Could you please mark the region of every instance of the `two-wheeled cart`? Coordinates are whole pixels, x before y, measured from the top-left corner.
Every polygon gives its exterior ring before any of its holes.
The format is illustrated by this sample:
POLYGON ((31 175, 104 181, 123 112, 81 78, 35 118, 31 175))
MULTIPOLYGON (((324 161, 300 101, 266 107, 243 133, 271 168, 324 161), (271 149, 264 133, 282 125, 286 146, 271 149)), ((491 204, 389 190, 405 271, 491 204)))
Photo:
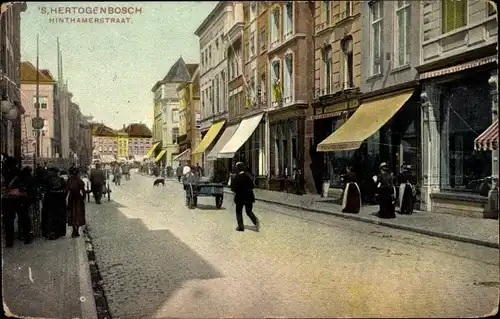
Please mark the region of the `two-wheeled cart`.
MULTIPOLYGON (((111 189, 109 184, 109 180, 106 180, 105 184, 102 186, 101 191, 101 196, 106 196, 109 203, 110 199, 111 189)), ((90 195, 92 192, 90 182, 87 182, 86 185, 86 190, 85 190, 87 197, 88 202, 90 202, 90 195)))
POLYGON ((222 207, 224 190, 224 185, 221 183, 216 183, 202 181, 198 181, 194 182, 183 182, 184 189, 186 193, 186 205, 191 209, 197 207, 198 197, 215 197, 215 202, 216 208, 219 209, 222 207))

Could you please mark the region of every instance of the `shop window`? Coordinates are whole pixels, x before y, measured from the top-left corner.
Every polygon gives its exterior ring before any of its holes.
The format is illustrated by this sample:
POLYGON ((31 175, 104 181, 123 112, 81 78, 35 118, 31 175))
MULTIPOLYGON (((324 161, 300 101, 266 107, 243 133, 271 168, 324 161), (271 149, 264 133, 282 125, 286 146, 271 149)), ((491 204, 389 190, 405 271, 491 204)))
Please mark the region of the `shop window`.
MULTIPOLYGON (((327 161, 328 165, 327 169, 331 187, 342 187, 341 176, 346 173, 346 167, 352 164, 353 160, 354 151, 341 151, 337 152, 327 152, 327 161)), ((332 119, 330 123, 330 127, 329 131, 332 133, 337 130, 345 123, 346 119, 342 117, 338 117, 332 119)))
POLYGON ((491 152, 474 151, 474 140, 491 125, 492 118, 491 111, 491 98, 487 81, 487 77, 481 78, 475 75, 473 83, 456 83, 447 87, 441 97, 442 104, 441 121, 441 188, 444 189, 479 193, 478 192, 483 178, 492 175, 491 152))
POLYGON ((462 0, 443 0, 442 5, 442 25, 443 34, 447 33, 459 28, 464 27, 467 23, 467 9, 468 1, 462 0))

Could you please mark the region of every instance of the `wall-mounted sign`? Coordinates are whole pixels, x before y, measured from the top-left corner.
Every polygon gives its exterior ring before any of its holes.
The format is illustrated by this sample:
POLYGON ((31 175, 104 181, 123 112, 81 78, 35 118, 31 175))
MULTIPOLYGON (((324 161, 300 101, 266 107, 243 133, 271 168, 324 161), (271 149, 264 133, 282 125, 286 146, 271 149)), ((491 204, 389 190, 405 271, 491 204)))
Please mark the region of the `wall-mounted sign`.
POLYGON ((39 130, 43 128, 44 126, 44 119, 40 117, 36 117, 32 119, 32 128, 36 130, 39 130))
POLYGON ((315 111, 315 115, 322 115, 321 118, 338 116, 338 114, 343 112, 343 111, 356 109, 359 105, 359 99, 353 99, 351 100, 345 101, 321 108, 316 108, 315 111))

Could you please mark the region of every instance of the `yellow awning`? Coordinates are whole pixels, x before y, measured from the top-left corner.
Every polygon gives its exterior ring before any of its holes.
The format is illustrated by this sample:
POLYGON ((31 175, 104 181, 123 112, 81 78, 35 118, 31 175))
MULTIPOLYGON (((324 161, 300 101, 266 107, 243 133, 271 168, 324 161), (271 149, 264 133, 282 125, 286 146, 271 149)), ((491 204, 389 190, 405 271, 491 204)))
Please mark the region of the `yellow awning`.
POLYGON ((364 141, 380 129, 386 123, 391 119, 413 94, 413 90, 408 90, 396 94, 373 100, 363 103, 351 117, 338 129, 319 144, 317 148, 317 152, 328 152, 354 150, 359 148, 364 141))
POLYGON ((194 154, 203 153, 213 141, 215 139, 225 123, 225 121, 219 121, 221 122, 214 123, 210 128, 200 143, 192 153, 194 156, 194 154))
POLYGON ((165 148, 164 150, 162 150, 154 160, 154 163, 158 163, 156 162, 160 161, 167 151, 165 148))
POLYGON ((147 153, 144 157, 145 159, 149 159, 153 154, 155 150, 161 142, 158 142, 154 144, 147 153))

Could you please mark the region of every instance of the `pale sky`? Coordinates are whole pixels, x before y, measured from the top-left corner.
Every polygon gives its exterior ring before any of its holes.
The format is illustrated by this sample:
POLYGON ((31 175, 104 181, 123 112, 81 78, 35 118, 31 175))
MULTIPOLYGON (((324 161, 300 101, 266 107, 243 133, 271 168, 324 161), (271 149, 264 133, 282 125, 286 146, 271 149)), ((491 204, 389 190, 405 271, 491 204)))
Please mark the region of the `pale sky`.
POLYGON ((40 68, 48 69, 57 78, 57 52, 56 39, 59 37, 63 60, 64 78, 68 80, 69 89, 73 94, 73 101, 78 104, 85 115, 93 115, 95 120, 115 128, 121 128, 123 124, 141 121, 152 128, 152 97, 151 89, 157 80, 161 80, 181 55, 187 63, 199 63, 199 44, 194 32, 218 2, 49 2, 28 2, 28 7, 21 17, 21 59, 36 64, 36 34, 40 34, 40 68), (95 13, 85 14, 74 13, 56 14, 42 14, 43 10, 60 7, 87 7, 93 10, 97 7, 126 7, 142 8, 142 13, 124 15, 95 13), (130 23, 51 23, 49 19, 56 18, 71 18, 122 17, 129 18, 130 23))

